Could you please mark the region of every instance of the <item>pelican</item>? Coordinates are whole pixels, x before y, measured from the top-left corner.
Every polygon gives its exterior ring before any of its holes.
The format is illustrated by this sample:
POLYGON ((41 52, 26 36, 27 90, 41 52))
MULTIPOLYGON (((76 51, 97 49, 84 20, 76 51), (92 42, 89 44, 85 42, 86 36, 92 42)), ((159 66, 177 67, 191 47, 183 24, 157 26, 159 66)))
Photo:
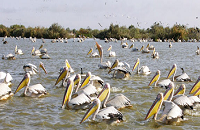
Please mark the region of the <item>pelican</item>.
POLYGON ((174 103, 170 101, 164 101, 163 94, 164 93, 159 93, 156 98, 149 110, 145 118, 145 120, 146 120, 152 116, 153 115, 154 115, 153 119, 156 121, 160 122, 164 124, 169 124, 178 123, 182 121, 184 121, 183 115, 183 111, 181 110, 179 106, 178 106, 174 103), (158 121, 157 118, 158 113, 160 110, 162 105, 164 105, 164 109, 162 113, 161 117, 158 121))
POLYGON ((31 53, 31 55, 36 56, 40 56, 41 54, 40 50, 35 50, 35 47, 33 47, 31 53))
POLYGON ((111 62, 110 61, 104 62, 102 62, 103 58, 103 49, 96 41, 96 45, 99 52, 100 58, 100 64, 97 66, 101 69, 106 69, 111 67, 111 62))
POLYGON ((199 55, 200 55, 200 50, 198 46, 197 45, 197 49, 196 54, 199 55))
POLYGON ((93 48, 90 48, 89 52, 86 54, 89 55, 90 53, 90 57, 100 57, 98 53, 97 52, 93 52, 93 48))
POLYGON ((50 59, 50 56, 48 54, 44 53, 42 53, 39 57, 42 59, 50 59))
POLYGON ((141 53, 150 53, 149 49, 148 48, 148 44, 145 50, 144 47, 144 45, 143 45, 140 50, 141 51, 143 52, 141 53))
POLYGON ((132 44, 129 49, 132 48, 131 52, 132 51, 134 52, 139 50, 137 49, 139 48, 133 48, 134 46, 134 44, 132 44))
POLYGON ((152 57, 156 59, 160 58, 159 57, 159 56, 158 52, 155 52, 155 48, 154 48, 152 53, 152 57))
MULTIPOLYGON (((25 65, 24 64, 23 68, 25 72, 26 73, 30 73, 28 74, 33 75, 37 73, 38 73, 37 67, 34 65, 30 63, 29 63, 25 65)), ((43 63, 41 62, 40 61, 39 67, 40 68, 42 68, 47 75, 47 72, 45 68, 43 63)), ((39 70, 40 73, 40 69, 39 70)))
POLYGON ((112 45, 110 45, 108 49, 106 50, 111 52, 109 52, 109 57, 115 57, 116 55, 117 54, 113 51, 110 50, 112 49, 112 45))
POLYGON ((128 48, 128 43, 127 42, 125 43, 121 42, 122 48, 128 48))
POLYGON ((40 97, 47 94, 46 90, 41 84, 37 84, 30 86, 29 86, 31 78, 30 79, 30 74, 28 73, 26 73, 24 77, 18 86, 15 92, 13 93, 15 94, 21 89, 24 87, 25 87, 24 91, 23 95, 24 93, 24 96, 33 97, 40 97))
POLYGON ((171 69, 167 77, 167 78, 171 77, 172 74, 173 76, 172 75, 172 80, 173 82, 175 78, 176 80, 176 81, 180 82, 187 81, 191 82, 192 81, 190 77, 185 73, 183 68, 181 68, 182 70, 182 74, 177 76, 175 76, 177 68, 176 64, 174 64, 171 69))
POLYGON ((14 95, 11 91, 11 88, 10 88, 8 83, 0 83, 0 101, 3 100, 5 100, 14 95))
POLYGON ((8 84, 9 87, 11 84, 12 79, 13 80, 12 76, 8 73, 2 72, 0 72, 0 83, 4 83, 8 84))
POLYGON ((161 74, 160 70, 158 70, 150 82, 148 86, 149 86, 155 82, 155 87, 160 86, 158 87, 163 87, 168 88, 168 86, 170 83, 174 83, 169 79, 165 79, 160 81, 158 81, 160 78, 160 72, 161 74))
POLYGON ((138 58, 132 70, 133 72, 138 65, 137 72, 136 73, 138 74, 147 75, 151 73, 150 68, 149 70, 148 66, 142 66, 141 68, 139 67, 140 63, 140 59, 138 58))
POLYGON ((23 54, 22 50, 17 48, 17 44, 15 48, 15 54, 17 54, 22 55, 23 54))
POLYGON ((113 106, 117 109, 120 110, 118 109, 122 109, 128 107, 132 107, 132 106, 129 99, 125 96, 122 94, 116 94, 115 96, 108 100, 108 99, 110 96, 110 84, 108 83, 106 83, 103 88, 102 90, 97 97, 98 98, 99 98, 101 102, 103 101, 102 107, 104 108, 106 107, 113 106))
POLYGON ((2 59, 13 60, 17 59, 16 58, 13 54, 9 53, 9 54, 5 56, 3 53, 2 59))
POLYGON ((152 44, 151 46, 149 42, 147 46, 148 50, 154 50, 155 48, 152 44))
POLYGON ((93 114, 92 119, 93 120, 97 119, 99 121, 106 120, 110 120, 115 122, 111 122, 113 123, 123 121, 123 114, 115 108, 114 107, 114 106, 107 107, 100 110, 101 103, 99 99, 97 98, 95 99, 94 100, 92 104, 82 119, 80 123, 80 124, 86 120, 89 116, 93 114))
POLYGON ((169 48, 172 48, 172 43, 170 41, 169 46, 169 48))
POLYGON ((111 73, 109 72, 114 71, 113 76, 114 78, 125 79, 123 78, 128 78, 131 74, 125 67, 119 66, 119 61, 117 58, 111 67, 108 73, 111 73))

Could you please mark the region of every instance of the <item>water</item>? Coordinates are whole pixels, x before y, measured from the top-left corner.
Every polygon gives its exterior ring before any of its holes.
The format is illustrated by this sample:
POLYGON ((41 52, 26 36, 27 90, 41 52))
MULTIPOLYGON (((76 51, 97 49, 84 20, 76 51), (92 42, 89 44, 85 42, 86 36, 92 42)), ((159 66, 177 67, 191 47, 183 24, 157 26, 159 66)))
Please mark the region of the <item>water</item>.
MULTIPOLYGON (((166 91, 165 89, 148 87, 148 84, 155 73, 159 69, 161 72, 161 79, 166 78, 169 71, 174 63, 176 63, 178 68, 177 74, 181 73, 180 67, 184 68, 188 75, 192 78, 193 82, 185 82, 187 88, 186 93, 188 94, 190 89, 196 81, 199 75, 199 66, 200 60, 199 56, 194 54, 199 43, 174 43, 172 48, 168 47, 169 43, 150 43, 156 47, 156 51, 159 52, 160 58, 158 59, 152 59, 150 54, 143 54, 140 52, 133 52, 129 49, 125 49, 121 48, 120 43, 104 43, 104 41, 96 40, 99 44, 103 46, 104 52, 104 57, 103 61, 109 60, 113 63, 116 58, 122 61, 129 63, 131 66, 130 71, 138 58, 140 58, 141 65, 147 65, 150 69, 152 73, 147 76, 136 75, 134 71, 128 80, 114 79, 112 78, 112 74, 107 74, 108 70, 100 70, 97 66, 100 61, 99 58, 90 58, 86 55, 90 48, 95 49, 95 41, 92 39, 86 39, 84 43, 72 42, 72 39, 68 40, 68 43, 51 43, 50 40, 45 39, 44 47, 47 48, 49 55, 51 59, 42 60, 38 57, 31 56, 31 51, 33 46, 38 49, 42 42, 39 38, 34 44, 28 39, 21 39, 19 40, 8 38, 8 44, 5 45, 1 42, 0 46, 1 50, 1 55, 3 54, 14 53, 14 49, 16 45, 23 50, 24 55, 18 55, 16 60, 4 60, 0 59, 0 71, 8 72, 12 75, 13 79, 12 91, 14 92, 23 77, 23 65, 27 63, 31 63, 37 66, 41 60, 44 64, 49 74, 45 74, 41 69, 41 74, 35 75, 31 78, 31 84, 41 83, 47 90, 49 94, 44 97, 40 98, 20 97, 24 90, 21 90, 11 98, 5 101, 0 101, 0 129, 67 129, 65 128, 75 129, 152 129, 156 128, 161 129, 198 129, 200 117, 199 111, 194 112, 193 116, 187 115, 188 121, 186 121, 177 126, 171 125, 160 125, 151 120, 144 121, 147 112, 158 93, 166 91), (54 87, 54 85, 59 74, 59 69, 65 65, 65 59, 67 59, 76 73, 80 73, 82 67, 84 73, 90 71, 94 74, 100 76, 105 82, 109 82, 112 88, 111 95, 112 96, 118 93, 122 93, 130 99, 133 107, 129 109, 124 109, 120 111, 124 114, 125 121, 116 125, 112 126, 103 122, 98 123, 96 122, 91 122, 87 120, 83 123, 79 124, 86 110, 79 110, 77 111, 73 110, 61 109, 62 100, 65 89, 54 87), (116 52, 117 57, 108 57, 108 52, 106 51, 110 45, 112 45, 112 51, 116 52)), ((134 46, 139 48, 143 45, 147 45, 148 43, 142 43, 136 42, 134 46)), ((176 88, 182 83, 175 82, 176 88)), ((132 43, 127 42, 131 45, 132 43)))

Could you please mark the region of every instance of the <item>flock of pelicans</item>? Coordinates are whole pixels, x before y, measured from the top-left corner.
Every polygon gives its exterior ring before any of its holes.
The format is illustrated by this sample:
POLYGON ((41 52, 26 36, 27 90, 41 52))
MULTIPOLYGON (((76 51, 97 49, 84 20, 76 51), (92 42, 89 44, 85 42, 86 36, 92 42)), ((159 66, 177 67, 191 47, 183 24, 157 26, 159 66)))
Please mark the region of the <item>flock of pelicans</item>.
MULTIPOLYGON (((76 74, 74 74, 74 71, 68 61, 67 59, 65 62, 65 66, 60 69, 60 73, 55 83, 55 86, 62 82, 61 86, 65 87, 66 89, 64 93, 62 104, 62 108, 73 109, 88 109, 80 122, 81 123, 83 122, 92 115, 91 120, 95 120, 100 121, 105 120, 111 123, 117 123, 123 121, 123 114, 119 111, 127 107, 132 107, 131 102, 126 96, 122 94, 118 94, 113 97, 110 97, 110 84, 105 82, 98 76, 91 74, 91 72, 76 74)), ((191 96, 185 95, 185 91, 186 87, 183 83, 175 93, 174 90, 174 81, 179 82, 188 82, 192 81, 189 76, 185 73, 182 67, 182 74, 176 75, 177 66, 174 64, 165 80, 159 80, 161 73, 159 69, 149 83, 149 87, 154 83, 154 87, 161 87, 166 88, 166 91, 157 95, 155 100, 146 115, 145 120, 153 116, 153 119, 157 121, 162 123, 167 124, 177 123, 185 120, 184 115, 189 111, 195 110, 200 102, 198 95, 200 94, 200 76, 191 89, 189 94, 193 94, 191 96), (164 106, 160 120, 157 120, 157 116, 159 111, 161 110, 161 106, 164 106)), ((10 86, 11 85, 12 77, 9 73, 0 72, 0 100, 5 100, 14 95, 23 88, 24 88, 23 96, 36 97, 40 97, 46 95, 47 93, 46 89, 40 84, 30 85, 31 76, 38 73, 37 67, 30 63, 23 66, 25 73, 24 77, 18 86, 14 93, 12 93, 10 86)), ((87 54, 91 57, 99 57, 101 62, 97 65, 101 69, 107 69, 109 73, 113 73, 113 78, 126 79, 131 75, 127 68, 131 68, 129 64, 125 62, 120 62, 117 58, 114 63, 108 61, 103 63, 103 47, 96 42, 96 47, 99 52, 93 52, 92 47, 87 54)), ((138 48, 134 48, 134 43, 129 47, 134 51, 140 51, 143 53, 150 53, 150 50, 153 50, 152 54, 152 58, 159 58, 159 54, 155 51, 155 47, 151 46, 149 43, 145 49, 143 45, 140 50, 138 48)), ((133 71, 137 69, 136 73, 143 75, 149 75, 151 72, 147 66, 140 66, 140 59, 138 58, 135 63, 132 70, 133 71)), ((48 59, 49 57, 46 49, 40 50, 42 46, 37 50, 33 47, 31 54, 40 56, 40 58, 48 59)), ((111 50, 112 46, 107 49, 110 57, 115 57, 116 53, 111 50)), ((47 72, 43 64, 41 61, 38 67, 43 69, 46 74, 47 72)), ((22 50, 18 49, 16 45, 15 52, 17 54, 23 54, 22 50)), ((1 57, 4 59, 15 59, 10 55, 1 57)), ((122 48, 128 48, 128 44, 122 42, 121 45, 122 48)), ((171 49, 172 45, 170 42, 169 46, 171 49)))

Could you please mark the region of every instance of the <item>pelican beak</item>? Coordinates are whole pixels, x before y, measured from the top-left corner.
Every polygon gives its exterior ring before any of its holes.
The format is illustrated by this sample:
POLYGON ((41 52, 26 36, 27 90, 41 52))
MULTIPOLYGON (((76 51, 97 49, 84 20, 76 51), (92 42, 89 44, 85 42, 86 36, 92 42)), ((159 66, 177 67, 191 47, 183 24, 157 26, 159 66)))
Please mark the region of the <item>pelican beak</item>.
POLYGON ((32 55, 35 50, 35 48, 33 46, 31 53, 32 55))
POLYGON ((174 90, 174 85, 173 87, 171 83, 170 83, 163 96, 164 99, 162 100, 167 100, 174 90))
POLYGON ((98 101, 94 100, 93 104, 91 106, 85 114, 80 123, 81 124, 83 122, 91 115, 98 109, 99 105, 100 104, 96 102, 98 101))
POLYGON ((176 65, 176 64, 174 64, 171 69, 167 77, 167 78, 171 77, 171 74, 172 76, 175 72, 177 68, 176 65))
POLYGON ((80 87, 81 88, 88 84, 90 80, 91 76, 91 74, 92 73, 88 72, 80 87))
POLYGON ((41 61, 39 67, 41 67, 44 71, 47 75, 47 72, 45 68, 43 63, 41 61))
POLYGON ((73 83, 74 84, 72 80, 70 78, 67 83, 67 85, 64 95, 62 105, 62 107, 63 109, 66 102, 67 101, 69 101, 71 95, 73 90, 73 85, 74 87, 73 83))
POLYGON ((111 45, 107 50, 108 51, 110 51, 112 47, 111 45))
POLYGON ((110 70, 118 66, 119 60, 117 58, 111 67, 108 73, 108 74, 112 71, 110 70))
POLYGON ((69 60, 65 60, 66 67, 67 66, 70 70, 71 67, 68 61, 69 60))
POLYGON ((96 42, 96 45, 99 52, 100 57, 102 57, 102 49, 100 45, 96 42))
POLYGON ((158 70, 150 82, 148 86, 152 85, 154 82, 158 80, 160 76, 160 72, 158 70))
POLYGON ((107 85, 109 84, 105 84, 104 88, 102 90, 97 97, 98 98, 99 98, 101 102, 107 97, 110 92, 110 86, 107 85))
POLYGON ((65 78, 68 72, 68 68, 67 70, 66 66, 60 74, 55 84, 56 85, 64 78, 65 78))
POLYGON ((141 52, 144 48, 144 47, 143 45, 140 50, 141 52))
POLYGON ((133 44, 132 44, 129 49, 133 47, 133 44))
POLYGON ((139 63, 139 59, 138 58, 134 66, 133 67, 132 71, 134 71, 136 67, 137 67, 139 63))
POLYGON ((194 85, 190 91, 189 94, 192 94, 197 91, 198 88, 200 88, 200 75, 199 77, 194 85))
POLYGON ((193 96, 197 96, 200 95, 200 88, 199 88, 194 92, 193 96))
POLYGON ((147 48, 151 45, 149 43, 146 48, 147 48))
POLYGON ((42 45, 38 48, 40 49, 45 45, 41 44, 42 45))
POLYGON ((26 74, 18 86, 15 92, 13 93, 15 94, 24 87, 27 86, 28 83, 30 79, 27 74, 26 74))
POLYGON ((149 110, 145 118, 145 120, 149 118, 153 115, 157 113, 162 104, 163 100, 163 99, 162 95, 163 97, 162 93, 159 93, 156 98, 149 110))
POLYGON ((88 56, 92 51, 92 47, 87 54, 88 56))
POLYGON ((74 85, 78 84, 81 80, 81 78, 80 73, 79 75, 78 73, 74 79, 74 85))
POLYGON ((174 96, 177 95, 186 93, 185 92, 185 85, 183 83, 175 93, 174 96))

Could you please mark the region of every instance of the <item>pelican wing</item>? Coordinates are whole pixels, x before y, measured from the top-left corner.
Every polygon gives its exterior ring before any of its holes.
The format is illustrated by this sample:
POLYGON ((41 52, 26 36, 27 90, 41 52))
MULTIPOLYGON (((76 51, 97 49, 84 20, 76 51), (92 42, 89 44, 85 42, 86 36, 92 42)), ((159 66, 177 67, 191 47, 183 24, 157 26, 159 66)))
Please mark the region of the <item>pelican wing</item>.
POLYGON ((185 73, 181 74, 180 76, 176 77, 176 81, 182 82, 185 81, 191 81, 190 77, 185 73))
POLYGON ((3 96, 7 94, 11 93, 11 90, 9 86, 7 85, 9 84, 4 83, 0 83, 0 96, 3 96))
POLYGON ((90 103, 91 103, 91 100, 89 96, 83 93, 82 93, 76 97, 72 99, 68 102, 68 106, 69 108, 78 109, 84 109, 88 108, 90 103))
POLYGON ((173 97, 172 100, 174 103, 180 106, 192 106, 193 105, 191 101, 187 96, 183 95, 177 95, 173 97))
POLYGON ((29 85, 28 90, 30 93, 38 95, 38 94, 42 94, 46 93, 46 89, 40 84, 36 84, 31 86, 30 87, 29 85))
POLYGON ((166 80, 162 80, 158 82, 158 86, 167 88, 169 84, 169 83, 173 82, 169 79, 164 79, 166 80))
POLYGON ((97 119, 116 119, 123 120, 123 114, 119 111, 117 109, 116 110, 114 106, 109 106, 111 107, 107 107, 105 108, 100 110, 99 112, 96 116, 97 119))
POLYGON ((127 97, 122 94, 118 94, 114 96, 114 97, 107 101, 106 106, 113 106, 117 109, 119 110, 119 109, 127 107, 131 107, 132 106, 130 101, 127 97))
POLYGON ((151 73, 150 68, 149 70, 148 66, 142 66, 139 70, 139 74, 142 74, 147 75, 151 73))
POLYGON ((83 87, 76 93, 74 94, 81 95, 83 93, 87 95, 90 95, 91 96, 97 93, 97 91, 96 87, 91 84, 89 84, 83 87))
POLYGON ((196 96, 188 96, 188 97, 193 105, 195 103, 200 103, 200 98, 199 98, 196 96))

